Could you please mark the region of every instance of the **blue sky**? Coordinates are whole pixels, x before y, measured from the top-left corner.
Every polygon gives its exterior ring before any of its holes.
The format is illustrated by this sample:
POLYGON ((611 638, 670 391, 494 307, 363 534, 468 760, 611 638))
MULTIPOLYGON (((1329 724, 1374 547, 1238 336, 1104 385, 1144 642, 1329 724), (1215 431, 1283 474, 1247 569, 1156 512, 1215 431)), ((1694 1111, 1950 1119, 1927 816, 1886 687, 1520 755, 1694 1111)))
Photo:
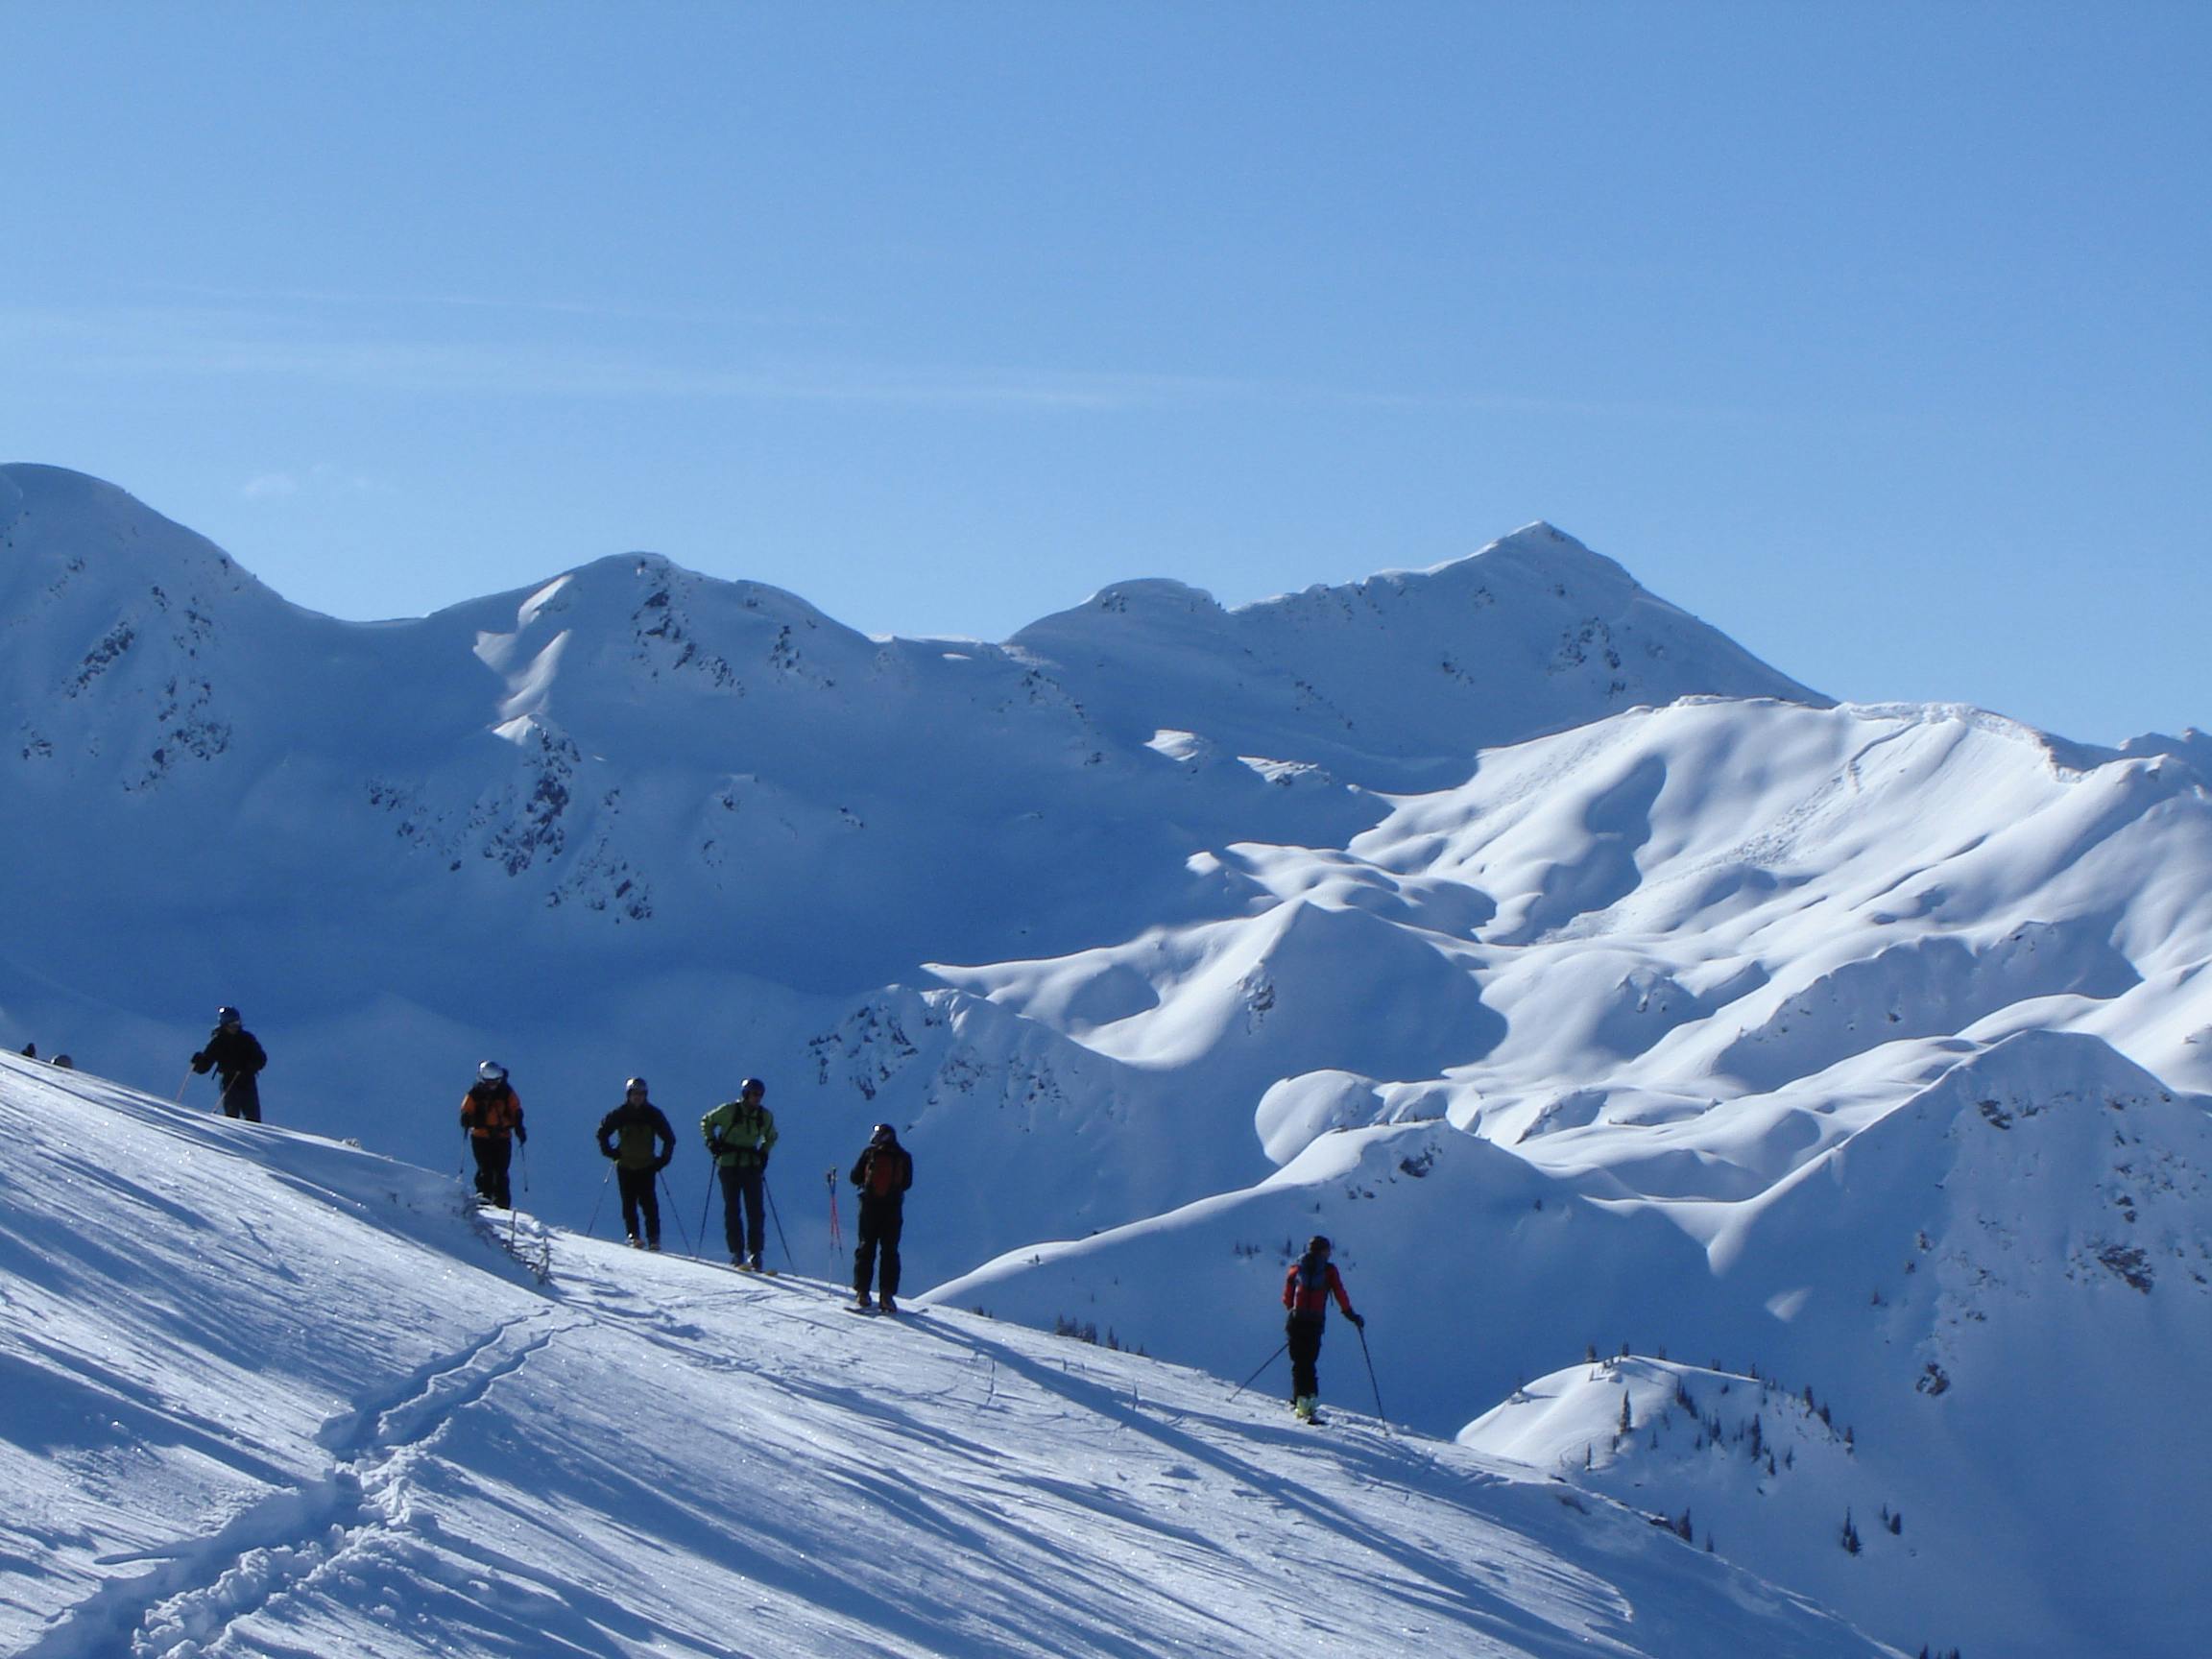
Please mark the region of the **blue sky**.
POLYGON ((1121 577, 1174 575, 1231 602, 1455 557, 1533 517, 1555 521, 1796 677, 1840 697, 1971 701, 2090 741, 2212 722, 2202 633, 2212 610, 2212 8, 2192 4, 77 4, 0 2, 0 455, 94 471, 219 541, 290 598, 348 617, 416 613, 633 547, 787 588, 867 631, 1001 636, 1121 577))

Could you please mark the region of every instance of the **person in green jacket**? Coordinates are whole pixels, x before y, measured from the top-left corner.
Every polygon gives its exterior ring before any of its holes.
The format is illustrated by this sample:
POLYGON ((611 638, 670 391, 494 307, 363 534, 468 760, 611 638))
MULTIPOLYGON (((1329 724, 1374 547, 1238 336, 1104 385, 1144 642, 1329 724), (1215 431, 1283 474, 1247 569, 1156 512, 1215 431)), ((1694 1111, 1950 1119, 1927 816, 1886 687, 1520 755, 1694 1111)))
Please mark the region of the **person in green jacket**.
POLYGON ((607 1115, 598 1127, 597 1139, 601 1155, 614 1161, 628 1241, 633 1247, 660 1250, 660 1216, 655 1186, 659 1173, 671 1161, 676 1142, 674 1133, 661 1110, 649 1101, 646 1082, 635 1076, 626 1082, 624 1103, 607 1115))
POLYGON ((738 1099, 716 1107, 701 1118, 701 1129, 716 1166, 724 1196, 726 1239, 733 1266, 749 1271, 765 1271, 762 1256, 764 1234, 764 1172, 778 1134, 773 1117, 763 1103, 765 1085, 760 1079, 748 1077, 741 1083, 738 1099))

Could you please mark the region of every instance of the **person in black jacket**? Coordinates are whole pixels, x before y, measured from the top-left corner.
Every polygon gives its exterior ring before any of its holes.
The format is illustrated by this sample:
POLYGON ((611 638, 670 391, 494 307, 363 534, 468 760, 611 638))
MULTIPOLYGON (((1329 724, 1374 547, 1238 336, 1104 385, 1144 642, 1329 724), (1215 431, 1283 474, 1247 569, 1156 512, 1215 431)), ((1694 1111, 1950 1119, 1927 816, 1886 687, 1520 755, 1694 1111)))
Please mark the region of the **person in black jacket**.
POLYGON ((902 1231, 903 1195, 913 1185, 912 1156, 900 1144, 890 1124, 877 1124, 870 1141, 851 1171, 851 1181, 859 1190, 858 1242, 854 1262, 854 1309, 871 1310, 870 1288, 880 1252, 880 1308, 884 1313, 897 1314, 896 1294, 901 1281, 900 1242, 902 1231))
POLYGON ((244 1029, 238 1009, 226 1005, 218 1010, 217 1024, 202 1050, 191 1056, 191 1071, 204 1075, 213 1069, 220 1082, 220 1104, 225 1116, 257 1123, 262 1121, 256 1078, 267 1063, 267 1054, 255 1038, 244 1029))
POLYGON ((646 1081, 634 1076, 626 1082, 624 1103, 607 1115, 596 1131, 601 1154, 614 1162, 629 1245, 659 1251, 661 1227, 655 1182, 672 1158, 677 1140, 662 1111, 649 1101, 646 1081))

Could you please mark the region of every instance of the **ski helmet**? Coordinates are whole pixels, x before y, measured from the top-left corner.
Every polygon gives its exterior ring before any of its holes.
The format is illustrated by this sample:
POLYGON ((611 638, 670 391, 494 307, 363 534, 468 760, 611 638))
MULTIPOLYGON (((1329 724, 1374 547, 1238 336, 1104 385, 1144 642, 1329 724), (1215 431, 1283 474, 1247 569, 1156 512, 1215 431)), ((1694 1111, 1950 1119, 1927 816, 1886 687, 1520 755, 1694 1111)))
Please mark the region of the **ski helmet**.
POLYGON ((896 1138, 893 1127, 885 1123, 878 1123, 874 1128, 871 1138, 871 1144, 882 1144, 894 1142, 896 1138))
POLYGON ((634 1076, 627 1079, 625 1085, 625 1093, 637 1093, 642 1094, 647 1092, 647 1085, 644 1078, 634 1076))
POLYGON ((1310 1238, 1307 1250, 1308 1255, 1329 1255, 1333 1248, 1331 1240, 1326 1236, 1316 1235, 1310 1238))
POLYGON ((219 1026, 238 1025, 242 1023, 242 1017, 235 1007, 225 1005, 218 1008, 216 1019, 219 1026))
POLYGON ((504 1081, 507 1076, 506 1069, 496 1061, 487 1060, 480 1064, 477 1073, 480 1080, 489 1083, 504 1081))
POLYGON ((740 1097, 760 1095, 765 1094, 765 1086, 763 1081, 756 1077, 747 1077, 741 1081, 739 1092, 740 1097))

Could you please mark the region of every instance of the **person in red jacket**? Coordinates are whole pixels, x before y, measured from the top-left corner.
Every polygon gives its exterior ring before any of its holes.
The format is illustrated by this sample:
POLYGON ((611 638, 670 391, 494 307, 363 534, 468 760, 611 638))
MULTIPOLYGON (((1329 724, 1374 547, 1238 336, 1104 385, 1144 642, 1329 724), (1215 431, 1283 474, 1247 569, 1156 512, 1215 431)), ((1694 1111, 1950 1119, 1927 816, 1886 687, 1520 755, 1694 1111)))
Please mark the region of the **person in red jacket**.
POLYGON ((466 1094, 460 1108, 460 1124, 469 1137, 476 1164, 475 1190, 485 1204, 503 1209, 513 1208, 509 1174, 514 1142, 527 1142, 519 1095, 511 1086, 505 1067, 488 1059, 479 1066, 477 1078, 466 1094))
POLYGON ((1354 1310, 1336 1268, 1331 1262, 1332 1243, 1325 1236, 1310 1238, 1305 1254, 1287 1272, 1282 1301, 1288 1313, 1286 1324, 1287 1348, 1293 1370, 1293 1409, 1303 1421, 1317 1422, 1317 1363, 1325 1324, 1328 1302, 1332 1294, 1354 1327, 1363 1329, 1365 1319, 1354 1310))
POLYGON ((880 1251, 879 1308, 882 1313, 897 1314, 896 1295, 901 1282, 900 1243, 902 1232, 903 1196, 913 1184, 913 1160, 888 1124, 876 1124, 871 1140, 851 1170, 851 1183, 859 1190, 858 1243, 854 1259, 854 1311, 876 1311, 870 1301, 871 1279, 875 1277, 880 1251))

